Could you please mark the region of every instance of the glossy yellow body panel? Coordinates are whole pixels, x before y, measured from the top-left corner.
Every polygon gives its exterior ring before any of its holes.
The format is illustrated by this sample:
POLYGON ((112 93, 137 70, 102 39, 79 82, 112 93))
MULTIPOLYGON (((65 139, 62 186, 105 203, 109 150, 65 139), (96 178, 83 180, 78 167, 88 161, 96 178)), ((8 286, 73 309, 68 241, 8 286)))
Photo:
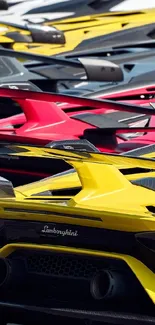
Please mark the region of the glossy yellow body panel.
MULTIPOLYGON (((62 177, 55 178, 51 178, 28 185, 17 187, 15 189, 16 198, 10 199, 0 199, 0 217, 7 218, 38 220, 76 224, 88 226, 127 231, 144 231, 155 230, 155 222, 154 215, 145 206, 155 206, 155 191, 142 187, 131 184, 132 176, 129 171, 125 177, 120 170, 123 166, 129 170, 134 167, 145 168, 149 171, 145 175, 154 175, 155 171, 155 161, 144 159, 126 157, 114 155, 91 153, 72 153, 60 150, 46 148, 24 147, 23 148, 27 148, 29 155, 33 155, 42 157, 51 157, 51 164, 55 162, 52 158, 57 158, 64 159, 76 169, 80 182, 80 184, 76 174, 67 175, 62 177), (67 178, 69 187, 76 185, 77 188, 81 183, 82 189, 79 189, 78 193, 68 199, 62 196, 60 204, 56 196, 44 196, 39 193, 49 190, 67 188, 67 178), (12 208, 16 205, 16 211, 12 208)), ((143 174, 133 175, 133 179, 137 178, 141 178, 143 174)), ((26 156, 26 152, 16 154, 26 156)), ((20 148, 22 152, 21 146, 13 146, 20 148)), ((43 164, 46 165, 46 158, 43 164)))

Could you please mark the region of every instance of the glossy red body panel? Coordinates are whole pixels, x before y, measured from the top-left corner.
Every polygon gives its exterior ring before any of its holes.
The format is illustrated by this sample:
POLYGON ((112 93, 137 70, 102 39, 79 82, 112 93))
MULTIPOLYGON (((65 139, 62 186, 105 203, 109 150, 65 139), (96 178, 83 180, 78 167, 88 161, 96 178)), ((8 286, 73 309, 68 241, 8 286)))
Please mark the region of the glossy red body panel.
MULTIPOLYGON (((6 118, 0 120, 0 139, 3 140, 25 143, 38 144, 44 145, 51 141, 57 140, 74 139, 79 139, 83 134, 86 129, 96 128, 93 125, 76 120, 70 117, 76 114, 87 113, 94 113, 98 114, 109 113, 115 111, 128 111, 128 107, 123 103, 125 102, 137 105, 137 112, 140 107, 149 105, 150 101, 149 99, 136 100, 132 100, 133 95, 149 94, 148 89, 144 88, 120 92, 119 94, 114 94, 106 95, 106 99, 112 99, 118 97, 120 101, 121 96, 131 97, 131 100, 123 98, 123 102, 121 103, 110 102, 101 100, 82 98, 57 94, 42 93, 26 91, 5 89, 0 89, 0 97, 8 97, 13 99, 21 106, 23 113, 17 115, 12 117, 6 118), (22 125, 18 128, 7 128, 11 125, 13 126, 22 125)), ((150 144, 155 142, 155 132, 148 132, 147 134, 137 138, 136 139, 136 143, 150 144)), ((116 150, 116 148, 106 148, 99 144, 98 147, 101 151, 106 151, 110 152, 116 150)), ((150 126, 155 126, 155 118, 153 115, 151 118, 150 126)), ((125 141, 117 137, 118 144, 125 141)), ((135 141, 134 139, 125 142, 131 143, 135 141)), ((150 94, 155 94, 155 89, 150 94)), ((104 96, 101 97, 105 99, 104 96)))

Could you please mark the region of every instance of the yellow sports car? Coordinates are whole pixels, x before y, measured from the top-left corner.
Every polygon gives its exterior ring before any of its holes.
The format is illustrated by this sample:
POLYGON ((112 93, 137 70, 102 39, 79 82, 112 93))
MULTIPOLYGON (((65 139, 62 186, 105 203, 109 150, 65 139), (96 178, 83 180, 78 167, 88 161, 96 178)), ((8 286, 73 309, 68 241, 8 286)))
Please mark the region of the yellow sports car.
MULTIPOLYGON (((103 42, 105 44, 106 39, 100 38, 113 32, 123 31, 148 24, 154 24, 154 17, 155 9, 151 10, 146 10, 138 12, 137 11, 101 14, 92 16, 87 16, 78 18, 66 19, 61 21, 49 22, 42 25, 28 24, 24 26, 20 26, 15 24, 6 24, 1 21, 0 26, 2 30, 0 33, 1 37, 0 40, 2 45, 8 48, 13 48, 14 50, 27 51, 33 53, 52 55, 65 52, 70 51, 76 48, 85 41, 91 40, 99 36, 99 44, 103 46, 103 42)), ((149 25, 150 32, 154 29, 154 25, 149 25)), ((124 36, 124 40, 127 42, 128 36, 124 36)))
POLYGON ((61 314, 62 310, 68 312, 68 316, 73 317, 76 311, 81 317, 86 316, 89 311, 100 312, 110 309, 112 317, 120 317, 122 311, 130 312, 130 317, 140 312, 144 315, 154 315, 155 291, 154 258, 155 214, 155 161, 148 158, 137 158, 106 154, 82 152, 69 152, 53 149, 15 146, 20 149, 20 153, 10 153, 12 157, 28 155, 44 156, 46 169, 46 158, 57 159, 63 159, 77 170, 77 174, 71 172, 31 184, 13 188, 9 181, 3 178, 0 179, 0 281, 0 304, 19 306, 18 302, 25 308, 33 309, 35 300, 35 306, 39 306, 39 311, 46 307, 46 312, 61 314))

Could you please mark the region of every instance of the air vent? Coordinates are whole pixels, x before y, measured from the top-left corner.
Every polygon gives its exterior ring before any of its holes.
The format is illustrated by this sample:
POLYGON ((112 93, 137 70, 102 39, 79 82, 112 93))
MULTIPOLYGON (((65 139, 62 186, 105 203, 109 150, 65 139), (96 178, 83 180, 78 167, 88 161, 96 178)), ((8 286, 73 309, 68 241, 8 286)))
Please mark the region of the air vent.
POLYGON ((135 66, 134 64, 125 64, 124 67, 124 69, 128 72, 132 71, 135 66))
POLYGON ((123 23, 122 26, 123 27, 127 26, 129 24, 127 23, 123 23))
POLYGON ((120 169, 120 172, 124 175, 128 175, 142 173, 148 173, 152 170, 148 169, 135 167, 136 168, 130 168, 120 169))
POLYGON ((155 206, 146 206, 146 207, 148 210, 150 212, 154 214, 155 214, 155 206))

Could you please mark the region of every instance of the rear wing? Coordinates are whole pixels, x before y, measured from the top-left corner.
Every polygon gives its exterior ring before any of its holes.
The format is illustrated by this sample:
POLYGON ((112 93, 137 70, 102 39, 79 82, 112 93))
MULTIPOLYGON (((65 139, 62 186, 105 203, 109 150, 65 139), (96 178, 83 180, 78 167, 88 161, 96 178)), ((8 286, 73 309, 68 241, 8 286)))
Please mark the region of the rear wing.
POLYGON ((62 150, 44 147, 36 147, 24 145, 17 145, 13 144, 15 145, 8 145, 8 148, 14 150, 14 153, 8 153, 8 155, 15 156, 31 156, 40 157, 60 159, 63 159, 69 162, 70 161, 82 161, 87 162, 100 163, 117 166, 126 166, 143 168, 150 169, 155 169, 155 162, 151 159, 147 158, 130 156, 130 157, 123 155, 103 153, 91 152, 87 152, 79 150, 79 151, 62 150))
MULTIPOLYGON (((110 61, 97 59, 95 58, 78 58, 78 60, 71 60, 63 58, 53 57, 48 57, 43 55, 33 54, 32 54, 25 52, 16 51, 8 49, 4 49, 0 48, 0 55, 2 56, 6 56, 14 58, 17 58, 36 61, 41 62, 45 64, 67 66, 75 68, 83 68, 86 74, 87 78, 86 80, 93 81, 105 81, 109 82, 112 81, 119 82, 124 80, 123 73, 120 67, 116 64, 110 61)), ((60 73, 57 72, 57 76, 51 79, 57 80, 61 80, 62 76, 60 71, 60 73)), ((66 76, 65 80, 82 80, 78 78, 67 78, 66 76)))
MULTIPOLYGON (((0 97, 10 98, 18 103, 21 107, 25 115, 20 116, 20 123, 24 125, 24 131, 28 128, 31 122, 35 123, 39 126, 43 126, 49 122, 51 125, 55 123, 66 122, 67 126, 75 120, 80 120, 86 124, 86 128, 83 133, 82 137, 95 145, 100 144, 104 146, 113 143, 117 144, 116 136, 122 137, 122 133, 145 132, 154 132, 155 129, 150 127, 140 128, 130 128, 127 124, 118 122, 116 119, 112 119, 112 114, 102 114, 98 115, 93 113, 85 114, 78 114, 70 116, 59 106, 54 103, 55 102, 67 103, 87 107, 87 109, 97 109, 116 110, 118 115, 121 112, 126 112, 137 113, 139 119, 146 119, 146 115, 155 115, 155 110, 151 108, 136 106, 138 105, 132 105, 106 100, 88 99, 84 97, 79 97, 60 94, 43 93, 30 91, 8 89, 0 88, 0 97), (101 139, 97 144, 96 142, 97 136, 101 139), (93 128, 87 127, 89 124, 93 128)), ((16 140, 14 136, 17 132, 12 129, 5 128, 5 122, 7 125, 7 119, 1 121, 4 123, 2 129, 0 129, 1 135, 1 140, 6 139, 5 132, 9 141, 16 140)), ((25 134, 24 138, 27 143, 33 143, 33 140, 29 139, 25 134)), ((16 117, 9 117, 9 123, 16 120, 16 117)), ((40 144, 47 144, 46 140, 40 140, 40 144)), ((22 141, 22 137, 19 135, 18 142, 22 141)), ((75 139, 74 135, 72 139, 75 139)), ((32 123, 31 128, 32 130, 32 123)))
POLYGON ((108 110, 114 110, 123 111, 142 114, 155 115, 155 110, 151 109, 152 108, 142 107, 137 105, 133 105, 115 102, 111 100, 88 99, 84 97, 80 96, 80 97, 61 94, 50 93, 46 92, 43 93, 39 92, 21 90, 7 89, 2 88, 1 90, 0 88, 0 97, 4 97, 9 98, 18 102, 32 100, 42 101, 67 103, 75 105, 85 106, 96 109, 102 108, 106 108, 108 110))

